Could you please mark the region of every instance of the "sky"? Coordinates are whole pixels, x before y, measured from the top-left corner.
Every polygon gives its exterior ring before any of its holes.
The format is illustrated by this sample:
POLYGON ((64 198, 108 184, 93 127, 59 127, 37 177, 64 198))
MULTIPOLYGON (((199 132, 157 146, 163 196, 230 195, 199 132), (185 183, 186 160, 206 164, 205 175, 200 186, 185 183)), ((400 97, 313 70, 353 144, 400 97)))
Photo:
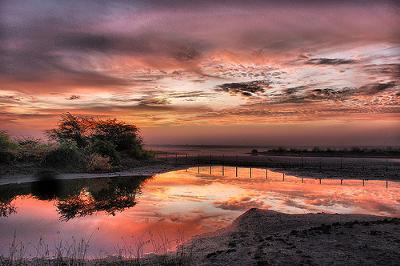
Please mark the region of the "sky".
POLYGON ((400 5, 394 1, 255 1, 180 1, 126 1, 48 0, 16 1, 0 0, 0 128, 15 136, 43 136, 43 131, 56 125, 60 114, 64 112, 107 118, 117 118, 139 126, 146 144, 295 145, 299 146, 316 145, 343 146, 368 145, 400 145, 400 26, 400 5))

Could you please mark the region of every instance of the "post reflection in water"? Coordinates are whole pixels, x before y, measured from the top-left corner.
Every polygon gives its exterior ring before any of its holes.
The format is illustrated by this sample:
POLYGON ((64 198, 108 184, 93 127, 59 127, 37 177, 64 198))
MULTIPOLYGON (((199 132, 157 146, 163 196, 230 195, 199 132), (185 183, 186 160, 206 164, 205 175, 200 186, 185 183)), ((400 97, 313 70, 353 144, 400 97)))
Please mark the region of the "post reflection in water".
MULTIPOLYGON (((177 239, 183 234, 186 239, 194 235, 215 230, 225 226, 249 208, 266 208, 287 213, 330 212, 328 213, 354 213, 393 216, 400 217, 400 183, 392 181, 324 179, 298 178, 269 170, 253 168, 239 168, 224 166, 213 166, 210 174, 210 165, 160 174, 150 178, 142 177, 130 177, 64 180, 60 181, 59 188, 49 198, 37 193, 38 183, 0 186, 0 253, 7 252, 15 230, 18 239, 26 243, 36 242, 41 236, 51 244, 60 239, 85 238, 92 236, 89 252, 93 256, 114 254, 116 245, 122 243, 133 246, 138 238, 144 239, 163 234, 163 240, 171 250, 175 248, 177 239)), ((152 247, 145 247, 144 252, 151 251, 152 247)))

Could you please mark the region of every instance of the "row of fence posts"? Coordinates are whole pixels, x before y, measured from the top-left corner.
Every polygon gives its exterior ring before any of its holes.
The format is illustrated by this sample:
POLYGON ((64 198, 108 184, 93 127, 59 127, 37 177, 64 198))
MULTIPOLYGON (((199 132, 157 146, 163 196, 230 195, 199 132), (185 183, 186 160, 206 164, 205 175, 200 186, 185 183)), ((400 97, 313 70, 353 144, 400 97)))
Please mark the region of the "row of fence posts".
MULTIPOLYGON (((238 166, 235 166, 235 177, 239 177, 238 172, 238 166)), ((225 176, 225 167, 222 163, 222 176, 225 176)), ((252 167, 249 167, 249 178, 252 178, 252 167)), ((208 172, 211 176, 212 172, 212 165, 209 165, 208 168, 209 170, 208 172)), ((268 170, 266 167, 265 172, 265 179, 268 180, 268 170)), ((284 183, 285 179, 285 174, 286 173, 282 172, 282 180, 284 183)), ((200 164, 198 164, 197 167, 197 173, 200 174, 200 164)), ((369 180, 367 179, 362 179, 362 186, 365 186, 365 181, 369 180)), ((385 187, 388 188, 388 182, 389 181, 385 180, 385 187)), ((322 184, 322 178, 318 178, 319 182, 319 184, 322 184)), ((304 183, 304 177, 301 177, 301 183, 304 183)), ((343 179, 340 179, 340 185, 343 185, 343 179)))
MULTIPOLYGON (((222 155, 222 161, 220 161, 220 162, 222 166, 222 174, 224 177, 225 173, 225 155, 222 155)), ((208 159, 209 167, 209 171, 208 171, 211 176, 212 172, 212 156, 211 154, 208 156, 209 160, 208 159)), ((235 159, 235 176, 238 177, 238 157, 236 154, 235 159)), ((197 172, 200 173, 200 164, 201 166, 200 159, 201 155, 197 155, 197 172)), ((172 153, 173 157, 175 160, 175 164, 178 165, 178 153, 172 153)), ((301 168, 304 168, 304 158, 305 157, 301 156, 301 168)), ((319 171, 322 172, 322 158, 319 162, 319 171)), ((164 158, 166 162, 170 156, 167 156, 172 154, 170 153, 165 153, 165 157, 164 158)), ((340 169, 343 169, 343 159, 341 156, 340 161, 340 169)), ((252 175, 252 167, 249 167, 249 176, 251 179, 252 175)), ((388 170, 388 160, 386 160, 385 172, 389 171, 388 170)), ((268 179, 268 169, 265 169, 265 178, 268 179)), ((189 157, 187 153, 185 153, 184 156, 187 163, 189 157)), ((285 173, 282 173, 282 181, 285 181, 285 173)), ((363 186, 365 186, 365 178, 361 181, 363 182, 363 186)), ((281 168, 285 169, 285 167, 283 163, 282 162, 281 168)), ((319 183, 321 184, 323 180, 319 179, 319 183)), ((386 181, 386 189, 388 186, 388 181, 386 181)), ((363 170, 365 170, 364 163, 362 166, 363 170)), ((341 186, 343 183, 343 179, 341 179, 341 186)), ((305 179, 301 178, 303 184, 304 180, 305 179)))
MULTIPOLYGON (((179 159, 178 153, 164 153, 164 159, 167 163, 170 157, 171 154, 177 166, 178 164, 178 157, 179 159)), ((305 169, 305 161, 303 156, 301 156, 300 159, 300 165, 301 169, 305 169)), ((290 165, 285 165, 285 163, 281 161, 279 169, 280 168, 284 169, 289 168, 291 168, 290 165)), ((323 165, 322 163, 322 159, 321 157, 319 161, 318 168, 319 172, 322 172, 323 165)), ((181 158, 184 155, 185 160, 188 164, 188 159, 189 157, 187 153, 183 154, 182 154, 181 158)), ((225 163, 225 155, 222 155, 222 160, 218 162, 224 165, 225 163)), ((343 170, 343 157, 341 157, 340 160, 340 169, 343 170)), ((206 156, 200 156, 198 153, 197 158, 197 164, 200 165, 200 158, 206 156)), ((234 165, 238 165, 238 157, 239 156, 235 155, 234 165)), ((210 153, 208 162, 210 166, 211 164, 212 166, 212 156, 210 153)), ((385 169, 386 174, 388 171, 388 161, 386 158, 385 169)), ((158 159, 162 159, 162 154, 160 153, 158 157, 158 159)), ((366 165, 362 164, 362 170, 365 171, 365 166, 366 165)), ((156 159, 157 157, 157 152, 156 154, 156 159)), ((275 167, 277 166, 273 166, 271 167, 275 167)))

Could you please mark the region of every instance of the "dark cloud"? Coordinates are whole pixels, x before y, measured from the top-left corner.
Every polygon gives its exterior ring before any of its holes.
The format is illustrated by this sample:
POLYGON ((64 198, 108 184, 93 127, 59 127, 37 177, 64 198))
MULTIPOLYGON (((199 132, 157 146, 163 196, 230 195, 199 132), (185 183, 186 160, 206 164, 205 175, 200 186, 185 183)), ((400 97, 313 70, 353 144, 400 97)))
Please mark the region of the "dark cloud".
POLYGON ((10 95, 6 96, 0 96, 0 104, 17 104, 21 102, 21 98, 16 96, 10 95))
POLYGON ((346 59, 328 58, 311 58, 313 59, 309 59, 306 63, 308 64, 323 65, 337 65, 348 64, 352 64, 356 63, 356 61, 352 59, 346 59))
POLYGON ((358 93, 369 95, 373 95, 396 87, 396 82, 394 81, 390 81, 392 82, 382 83, 371 83, 360 87, 358 91, 360 92, 358 93))
POLYGON ((381 78, 382 77, 388 77, 395 80, 400 80, 400 64, 369 64, 371 65, 366 65, 362 68, 368 73, 374 75, 381 78))
POLYGON ((168 99, 164 98, 158 98, 146 97, 142 99, 139 102, 140 105, 153 106, 160 106, 167 105, 171 102, 168 99))
POLYGON ((72 95, 69 97, 65 99, 70 100, 76 100, 80 99, 80 96, 78 95, 72 95))
POLYGON ((194 98, 205 97, 209 97, 213 95, 214 94, 202 91, 192 91, 188 92, 182 92, 170 93, 166 96, 169 98, 194 98))
POLYGON ((263 93, 264 93, 266 88, 270 86, 270 82, 263 80, 258 80, 260 81, 255 81, 236 83, 226 83, 218 86, 217 92, 218 91, 222 91, 230 93, 235 95, 236 94, 240 94, 244 96, 252 96, 256 94, 263 93))

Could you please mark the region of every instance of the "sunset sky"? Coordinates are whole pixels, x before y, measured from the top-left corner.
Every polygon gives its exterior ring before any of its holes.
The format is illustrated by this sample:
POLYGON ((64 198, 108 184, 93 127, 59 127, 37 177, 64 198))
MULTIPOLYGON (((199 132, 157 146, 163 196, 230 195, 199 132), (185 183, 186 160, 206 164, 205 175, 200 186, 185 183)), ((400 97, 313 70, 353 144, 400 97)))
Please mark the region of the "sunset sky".
POLYGON ((393 1, 196 1, 92 1, 80 0, 58 1, 50 0, 24 1, 0 0, 0 129, 5 129, 15 136, 42 136, 44 130, 55 126, 61 113, 66 112, 104 117, 114 117, 138 125, 146 143, 159 144, 306 145, 400 145, 400 5, 393 1))

